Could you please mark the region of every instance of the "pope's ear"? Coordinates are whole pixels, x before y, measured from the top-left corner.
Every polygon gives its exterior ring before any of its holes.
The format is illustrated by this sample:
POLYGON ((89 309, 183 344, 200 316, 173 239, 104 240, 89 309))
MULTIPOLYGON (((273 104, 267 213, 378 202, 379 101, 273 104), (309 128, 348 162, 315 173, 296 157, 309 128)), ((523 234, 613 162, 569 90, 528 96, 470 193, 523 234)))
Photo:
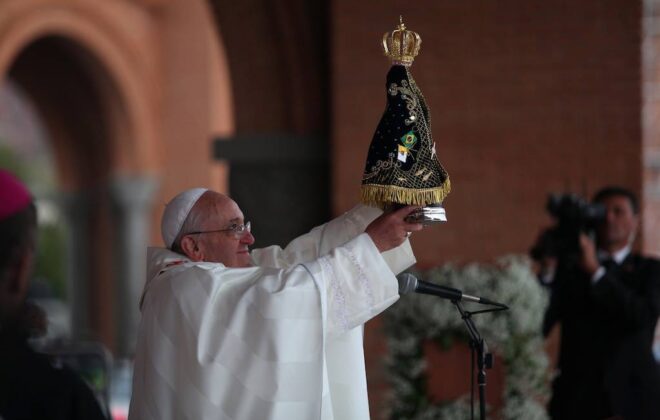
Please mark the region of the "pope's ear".
POLYGON ((184 236, 181 240, 180 247, 184 254, 193 261, 200 261, 202 256, 198 246, 195 240, 189 236, 184 236))

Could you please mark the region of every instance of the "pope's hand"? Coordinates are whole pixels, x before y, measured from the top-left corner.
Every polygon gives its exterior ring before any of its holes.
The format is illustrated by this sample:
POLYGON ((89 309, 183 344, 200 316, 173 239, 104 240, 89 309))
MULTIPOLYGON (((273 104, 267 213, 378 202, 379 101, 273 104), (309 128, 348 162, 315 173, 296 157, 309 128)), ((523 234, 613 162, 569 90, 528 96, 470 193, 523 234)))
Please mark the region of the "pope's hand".
POLYGON ((380 252, 383 252, 394 248, 402 244, 406 239, 410 232, 418 231, 423 229, 422 223, 409 223, 404 220, 411 212, 420 208, 416 206, 407 206, 392 212, 384 213, 368 225, 365 231, 370 237, 380 252))

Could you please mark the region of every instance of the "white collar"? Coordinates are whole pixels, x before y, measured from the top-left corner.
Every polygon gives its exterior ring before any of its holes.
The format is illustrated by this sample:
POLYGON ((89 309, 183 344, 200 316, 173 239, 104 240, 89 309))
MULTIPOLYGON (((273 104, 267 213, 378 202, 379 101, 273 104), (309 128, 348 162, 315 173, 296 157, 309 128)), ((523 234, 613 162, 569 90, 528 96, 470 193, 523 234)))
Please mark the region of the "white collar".
POLYGON ((599 260, 603 261, 610 258, 619 266, 631 252, 631 245, 629 244, 623 248, 613 254, 609 254, 609 253, 603 250, 598 250, 598 256, 599 260))

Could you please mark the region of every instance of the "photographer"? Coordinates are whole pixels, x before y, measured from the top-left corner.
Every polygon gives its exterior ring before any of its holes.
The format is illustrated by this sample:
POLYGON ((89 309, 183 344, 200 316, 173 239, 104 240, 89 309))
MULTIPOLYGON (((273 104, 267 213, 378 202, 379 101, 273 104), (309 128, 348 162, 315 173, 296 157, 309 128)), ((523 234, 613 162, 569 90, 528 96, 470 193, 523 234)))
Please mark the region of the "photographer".
MULTIPOLYGON (((603 419, 618 415, 626 420, 641 419, 657 419, 660 412, 660 370, 652 355, 652 343, 655 327, 660 311, 660 261, 630 252, 639 222, 637 198, 630 191, 616 187, 608 187, 598 192, 593 201, 595 210, 601 204, 601 214, 595 219, 595 243, 585 231, 584 225, 575 231, 572 238, 566 235, 550 235, 557 251, 550 260, 556 258, 551 301, 546 313, 543 333, 547 334, 555 323, 561 323, 561 340, 558 367, 559 372, 553 384, 553 394, 549 409, 552 419, 603 419)), ((556 233, 562 231, 562 219, 558 216, 559 224, 551 232, 556 233)), ((535 259, 539 260, 538 245, 533 251, 535 259)))

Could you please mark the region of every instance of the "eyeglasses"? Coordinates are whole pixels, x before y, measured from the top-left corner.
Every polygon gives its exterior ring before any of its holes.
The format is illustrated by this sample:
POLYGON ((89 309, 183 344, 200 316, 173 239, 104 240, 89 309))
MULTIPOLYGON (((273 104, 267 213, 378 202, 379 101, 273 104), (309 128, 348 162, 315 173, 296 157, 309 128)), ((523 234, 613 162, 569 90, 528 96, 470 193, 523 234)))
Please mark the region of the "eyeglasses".
POLYGON ((251 232, 251 223, 248 221, 243 224, 234 224, 229 227, 225 229, 214 230, 204 231, 196 231, 187 233, 186 235, 203 234, 207 233, 226 232, 231 232, 236 238, 240 238, 249 232, 251 232))

